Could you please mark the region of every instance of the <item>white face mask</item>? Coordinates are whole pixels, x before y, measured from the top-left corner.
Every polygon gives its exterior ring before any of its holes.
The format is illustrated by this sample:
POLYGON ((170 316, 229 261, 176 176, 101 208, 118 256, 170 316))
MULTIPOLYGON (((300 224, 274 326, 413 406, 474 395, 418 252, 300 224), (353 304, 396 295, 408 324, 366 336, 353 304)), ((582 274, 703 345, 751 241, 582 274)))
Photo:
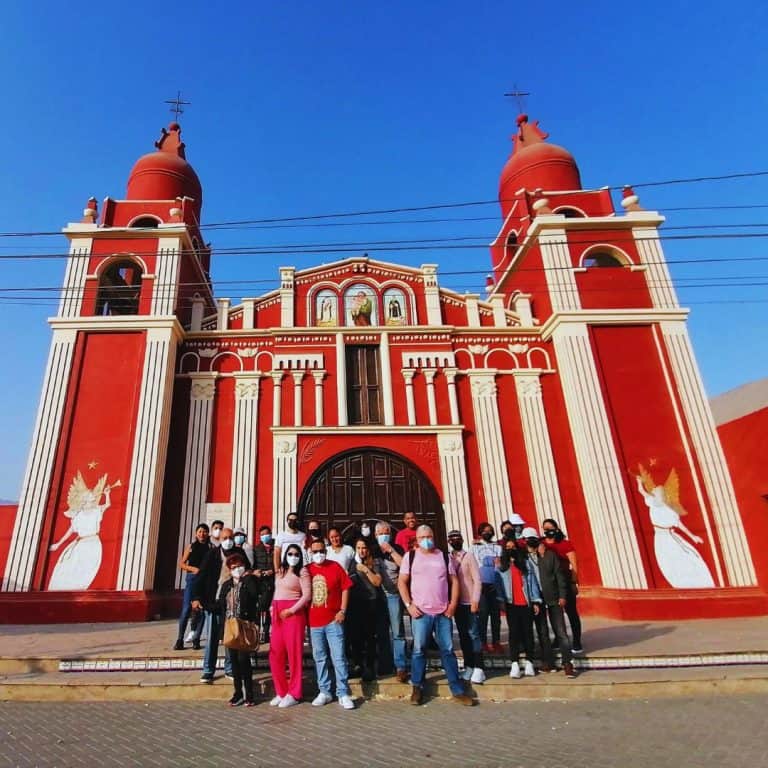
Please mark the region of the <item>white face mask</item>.
POLYGON ((325 562, 326 558, 326 552, 312 552, 312 561, 316 564, 321 564, 325 562))
POLYGON ((242 566, 239 566, 231 569, 232 576, 237 580, 241 578, 244 574, 246 572, 246 568, 242 566))
POLYGON ((222 540, 221 545, 224 550, 228 550, 232 548, 234 545, 234 541, 230 538, 222 540))
POLYGON ((211 532, 211 537, 215 539, 219 539, 221 533, 221 529, 219 528, 214 528, 211 532))
POLYGON ((300 561, 300 556, 293 554, 286 556, 286 561, 290 566, 294 566, 298 565, 300 561))
POLYGON ((371 535, 371 530, 369 526, 365 525, 361 527, 361 533, 363 537, 367 537, 371 535))

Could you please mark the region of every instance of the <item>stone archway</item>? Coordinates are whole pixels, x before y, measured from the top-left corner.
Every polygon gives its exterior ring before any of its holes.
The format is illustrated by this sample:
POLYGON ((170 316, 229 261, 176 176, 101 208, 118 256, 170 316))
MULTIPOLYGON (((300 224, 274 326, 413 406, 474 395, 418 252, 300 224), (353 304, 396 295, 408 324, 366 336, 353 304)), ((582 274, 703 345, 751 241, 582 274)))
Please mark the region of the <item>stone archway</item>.
POLYGON ((396 453, 377 448, 363 448, 338 454, 327 461, 312 475, 302 493, 298 506, 298 514, 302 522, 310 518, 319 520, 326 531, 334 526, 344 529, 354 525, 359 526, 363 521, 385 520, 397 531, 402 527, 402 516, 407 511, 414 511, 419 522, 428 524, 433 527, 438 545, 444 547, 446 534, 443 506, 436 489, 416 465, 396 453))

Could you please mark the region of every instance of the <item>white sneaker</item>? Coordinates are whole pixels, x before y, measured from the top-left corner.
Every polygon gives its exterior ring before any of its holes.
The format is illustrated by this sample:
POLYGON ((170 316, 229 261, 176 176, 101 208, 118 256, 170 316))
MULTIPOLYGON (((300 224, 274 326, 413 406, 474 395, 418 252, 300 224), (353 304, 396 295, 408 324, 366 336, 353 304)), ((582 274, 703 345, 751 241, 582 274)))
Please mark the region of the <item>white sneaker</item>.
POLYGON ((355 703, 349 695, 345 695, 340 697, 339 697, 338 701, 341 707, 346 710, 351 710, 355 709, 355 703))
POLYGON ((524 664, 524 672, 525 676, 535 676, 536 674, 533 664, 530 660, 526 660, 524 664))
POLYGON ((299 703, 291 694, 287 694, 278 705, 279 708, 286 708, 294 706, 299 703))
POLYGON ((518 662, 513 662, 511 666, 510 675, 508 675, 512 678, 518 679, 523 676, 518 662))
POLYGON ((475 684, 483 684, 486 680, 486 676, 482 668, 474 668, 470 677, 470 681, 475 684))
POLYGON ((332 701, 332 697, 331 695, 321 691, 312 702, 312 706, 318 707, 326 705, 332 701))
POLYGON ((461 675, 461 678, 466 681, 470 681, 473 675, 474 671, 473 667, 465 667, 461 675))
POLYGON ((283 698, 277 695, 269 702, 269 706, 273 707, 277 707, 281 705, 283 698))
POLYGON ((184 638, 184 643, 189 643, 193 641, 194 637, 194 632, 190 630, 190 632, 189 630, 184 638))

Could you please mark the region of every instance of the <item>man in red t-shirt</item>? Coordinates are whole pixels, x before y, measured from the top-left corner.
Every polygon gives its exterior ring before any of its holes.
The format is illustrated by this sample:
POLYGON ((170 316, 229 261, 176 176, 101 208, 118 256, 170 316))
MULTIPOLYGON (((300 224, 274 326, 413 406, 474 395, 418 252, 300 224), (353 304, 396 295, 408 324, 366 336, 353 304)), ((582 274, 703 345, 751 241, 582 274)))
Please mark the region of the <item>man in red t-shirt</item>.
POLYGON ((414 548, 416 540, 416 530, 418 526, 415 513, 411 512, 406 512, 403 516, 404 528, 397 533, 395 540, 395 544, 402 548, 406 553, 410 550, 414 548))
POLYGON ((352 583, 348 575, 338 563, 326 559, 326 546, 323 539, 311 541, 310 550, 310 563, 308 567, 312 585, 312 596, 309 612, 310 635, 318 682, 319 692, 311 705, 322 706, 332 701, 330 667, 332 663, 336 681, 336 693, 340 706, 345 709, 355 709, 355 704, 351 697, 348 682, 348 669, 345 651, 344 624, 348 602, 349 593, 352 583))
POLYGON ((549 518, 543 521, 542 530, 546 547, 557 554, 568 588, 566 600, 565 611, 568 617, 573 637, 572 650, 574 654, 582 654, 582 626, 576 603, 576 597, 578 593, 578 569, 575 549, 573 545, 565 536, 556 520, 549 518))

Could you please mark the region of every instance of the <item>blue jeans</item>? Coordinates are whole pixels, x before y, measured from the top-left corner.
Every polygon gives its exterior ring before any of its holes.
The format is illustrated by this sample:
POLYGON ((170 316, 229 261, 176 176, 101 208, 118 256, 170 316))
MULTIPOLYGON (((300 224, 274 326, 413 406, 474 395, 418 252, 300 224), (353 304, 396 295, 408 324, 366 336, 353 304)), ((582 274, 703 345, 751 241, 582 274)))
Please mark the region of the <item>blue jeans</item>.
POLYGON ((214 675, 216 670, 220 637, 223 624, 221 612, 217 610, 213 611, 205 611, 208 624, 208 634, 204 656, 203 673, 207 675, 214 675))
POLYGON ((464 687, 459 677, 457 660, 454 652, 452 635, 453 627, 453 621, 442 614, 433 615, 425 614, 418 618, 412 619, 411 625, 414 643, 411 664, 411 680, 414 687, 423 687, 426 668, 426 657, 425 653, 431 636, 433 632, 440 652, 441 662, 447 678, 451 692, 456 695, 464 694, 464 687))
POLYGON ((385 593, 389 615, 390 627, 392 638, 392 647, 395 666, 397 670, 405 670, 409 667, 406 652, 406 643, 403 616, 404 607, 400 595, 385 593))
POLYGON ((332 681, 330 669, 331 661, 336 680, 336 697, 347 696, 351 693, 348 684, 348 669, 345 651, 344 629, 342 625, 333 621, 324 627, 310 627, 310 634, 313 658, 315 662, 319 691, 331 696, 332 681))
POLYGON ((191 617, 190 625, 190 629, 193 633, 193 642, 199 642, 202 633, 204 622, 201 612, 193 612, 191 608, 193 586, 195 582, 196 574, 187 573, 182 602, 182 608, 178 626, 178 640, 183 642, 187 622, 191 617))

